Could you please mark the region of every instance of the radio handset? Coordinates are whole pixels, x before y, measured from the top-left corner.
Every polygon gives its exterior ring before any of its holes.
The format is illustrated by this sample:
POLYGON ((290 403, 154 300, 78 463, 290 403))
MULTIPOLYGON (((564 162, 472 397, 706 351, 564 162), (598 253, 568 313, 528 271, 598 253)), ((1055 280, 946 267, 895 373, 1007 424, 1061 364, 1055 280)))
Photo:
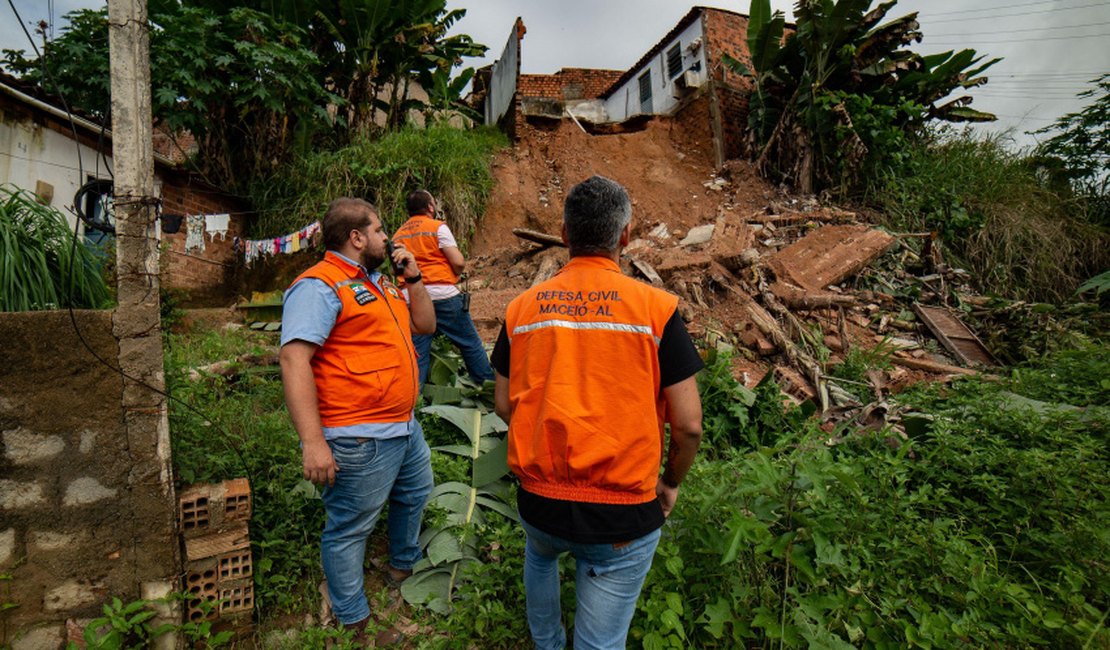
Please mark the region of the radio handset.
POLYGON ((394 260, 393 255, 395 248, 392 240, 387 239, 386 246, 388 260, 394 272, 395 276, 403 278, 404 264, 397 264, 394 260))

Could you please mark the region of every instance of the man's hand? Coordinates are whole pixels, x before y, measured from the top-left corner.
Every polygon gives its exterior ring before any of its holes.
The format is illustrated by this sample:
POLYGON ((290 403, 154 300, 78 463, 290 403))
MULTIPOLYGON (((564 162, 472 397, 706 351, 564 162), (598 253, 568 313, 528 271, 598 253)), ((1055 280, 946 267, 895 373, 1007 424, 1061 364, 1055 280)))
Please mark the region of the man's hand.
POLYGON ((668 518, 676 502, 679 491, 678 487, 672 488, 666 485, 661 476, 657 482, 656 493, 662 507, 664 516, 668 518))
POLYGON ((406 280, 420 276, 420 271, 413 254, 402 244, 395 244, 392 255, 392 263, 395 267, 402 267, 402 275, 406 280))
POLYGON ((303 474, 305 479, 322 486, 330 486, 334 485, 336 474, 339 470, 329 446, 323 440, 304 444, 302 449, 303 463, 303 474))

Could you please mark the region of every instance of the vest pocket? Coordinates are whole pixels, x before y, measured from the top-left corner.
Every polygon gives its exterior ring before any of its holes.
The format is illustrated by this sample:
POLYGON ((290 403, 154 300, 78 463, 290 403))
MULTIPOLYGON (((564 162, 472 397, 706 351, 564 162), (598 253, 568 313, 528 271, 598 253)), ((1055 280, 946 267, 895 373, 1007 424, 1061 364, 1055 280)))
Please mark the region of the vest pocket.
POLYGON ((383 348, 369 352, 355 355, 348 355, 344 359, 347 368, 352 374, 357 376, 360 382, 368 388, 370 393, 364 397, 370 401, 377 403, 388 401, 387 393, 397 378, 400 360, 396 351, 390 348, 383 348))

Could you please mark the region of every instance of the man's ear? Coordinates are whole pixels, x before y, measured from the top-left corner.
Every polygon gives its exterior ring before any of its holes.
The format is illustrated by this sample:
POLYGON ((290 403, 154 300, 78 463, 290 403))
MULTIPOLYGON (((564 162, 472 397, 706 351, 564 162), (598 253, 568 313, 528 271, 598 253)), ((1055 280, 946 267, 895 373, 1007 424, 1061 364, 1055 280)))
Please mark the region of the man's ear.
POLYGON ((631 230, 632 226, 631 221, 622 229, 620 237, 620 243, 621 247, 627 246, 630 241, 631 235, 631 230))
POLYGON ((569 241, 567 233, 567 229, 565 223, 561 227, 561 237, 564 244, 569 248, 569 241))

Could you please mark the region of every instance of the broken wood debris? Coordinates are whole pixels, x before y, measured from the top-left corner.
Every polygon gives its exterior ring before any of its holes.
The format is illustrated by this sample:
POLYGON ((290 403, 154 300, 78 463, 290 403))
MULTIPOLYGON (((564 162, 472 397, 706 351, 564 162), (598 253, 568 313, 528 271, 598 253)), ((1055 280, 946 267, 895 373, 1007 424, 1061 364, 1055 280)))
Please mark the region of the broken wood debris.
POLYGON ((965 364, 997 365, 996 361, 983 344, 959 318, 943 307, 931 307, 913 303, 913 311, 918 317, 950 353, 958 360, 965 364))
POLYGON ((768 262, 777 279, 790 281, 797 286, 810 291, 819 291, 832 284, 836 284, 857 273, 881 255, 895 240, 890 234, 861 225, 823 226, 777 252, 768 262))
POLYGON ((552 235, 534 230, 522 228, 513 228, 512 233, 516 236, 527 241, 539 244, 544 247, 556 246, 563 247, 567 247, 561 237, 552 235))

